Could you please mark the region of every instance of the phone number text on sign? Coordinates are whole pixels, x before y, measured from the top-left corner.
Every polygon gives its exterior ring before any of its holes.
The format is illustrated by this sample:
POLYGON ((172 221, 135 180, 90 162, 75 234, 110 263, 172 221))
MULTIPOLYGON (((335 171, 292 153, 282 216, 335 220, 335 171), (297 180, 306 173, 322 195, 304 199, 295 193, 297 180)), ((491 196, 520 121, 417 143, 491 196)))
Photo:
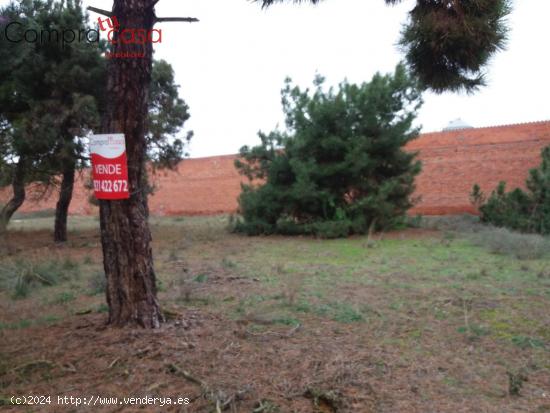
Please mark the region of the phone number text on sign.
POLYGON ((107 180, 94 180, 93 183, 95 192, 104 192, 108 193, 117 192, 128 192, 128 185, 127 181, 119 180, 113 180, 115 181, 107 180))
POLYGON ((129 198, 128 170, 127 165, 127 158, 125 144, 125 138, 123 134, 103 134, 101 135, 92 135, 90 143, 90 149, 92 164, 93 185, 95 195, 97 199, 111 200, 124 199, 129 198))

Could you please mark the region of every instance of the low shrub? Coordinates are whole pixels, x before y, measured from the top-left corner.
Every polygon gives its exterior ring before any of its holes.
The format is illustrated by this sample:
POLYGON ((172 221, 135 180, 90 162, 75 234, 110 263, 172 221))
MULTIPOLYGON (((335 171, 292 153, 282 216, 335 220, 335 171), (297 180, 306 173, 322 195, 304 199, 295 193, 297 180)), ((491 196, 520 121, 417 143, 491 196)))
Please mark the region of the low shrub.
POLYGON ((474 236, 474 242, 478 245, 486 246, 492 253, 513 256, 519 259, 539 259, 545 256, 550 248, 550 244, 549 240, 542 236, 535 234, 524 234, 512 231, 505 228, 493 228, 489 227, 474 236))
POLYGON ((544 148, 541 155, 542 159, 541 165, 537 168, 530 170, 526 185, 527 190, 517 189, 507 192, 505 182, 500 182, 496 188, 487 199, 478 185, 474 185, 470 197, 472 204, 478 208, 483 222, 499 227, 505 227, 518 231, 528 233, 550 234, 550 146, 544 148))

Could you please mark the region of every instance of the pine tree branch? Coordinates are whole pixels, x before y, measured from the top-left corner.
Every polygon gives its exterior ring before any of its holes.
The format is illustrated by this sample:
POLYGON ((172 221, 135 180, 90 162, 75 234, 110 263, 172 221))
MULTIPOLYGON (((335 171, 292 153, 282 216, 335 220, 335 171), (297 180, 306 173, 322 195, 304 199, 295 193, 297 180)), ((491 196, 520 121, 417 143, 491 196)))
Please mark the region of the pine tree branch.
POLYGON ((199 19, 195 18, 187 17, 166 17, 164 18, 157 18, 156 17, 155 22, 189 22, 187 23, 199 22, 199 19))
POLYGON ((112 13, 113 12, 102 9, 97 8, 92 6, 88 6, 87 9, 90 11, 103 15, 108 17, 112 17, 112 13))

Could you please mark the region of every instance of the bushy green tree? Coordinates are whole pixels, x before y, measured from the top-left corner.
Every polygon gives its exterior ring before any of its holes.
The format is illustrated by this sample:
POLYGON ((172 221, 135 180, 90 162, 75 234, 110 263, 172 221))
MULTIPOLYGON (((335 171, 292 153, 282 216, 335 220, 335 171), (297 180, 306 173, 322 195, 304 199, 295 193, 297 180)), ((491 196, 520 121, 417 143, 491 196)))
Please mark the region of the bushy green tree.
MULTIPOLYGON (((13 38, 19 37, 28 28, 42 34, 50 31, 50 36, 41 35, 40 41, 13 43, 2 36, 0 56, 5 58, 0 73, 4 80, 0 88, 0 114, 4 120, 0 137, 1 175, 0 186, 12 185, 13 197, 1 211, 0 220, 4 229, 15 211, 22 205, 26 197, 25 184, 38 181, 48 186, 53 185, 60 187, 56 206, 54 236, 56 242, 67 241, 67 220, 77 171, 89 165, 86 148, 82 138, 98 126, 106 106, 107 62, 103 55, 107 45, 99 41, 97 32, 88 32, 92 28, 79 0, 57 1, 50 0, 24 1, 17 3, 12 2, 1 11, 7 22, 18 22, 9 30, 13 38), (57 33, 63 30, 69 30, 76 34, 88 33, 88 37, 63 43, 57 33)), ((158 168, 173 167, 185 156, 186 143, 192 138, 192 131, 181 138, 174 138, 189 118, 188 106, 179 97, 172 67, 164 60, 153 62, 152 86, 149 94, 147 132, 148 159, 158 168)))
POLYGON ((550 146, 543 149, 541 166, 530 170, 526 183, 527 191, 517 188, 507 193, 505 182, 500 182, 496 189, 491 194, 486 200, 478 185, 474 185, 471 197, 480 212, 482 221, 500 227, 505 227, 523 232, 533 232, 543 234, 550 234, 550 146))
POLYGON ((326 237, 339 237, 354 233, 366 233, 372 227, 389 228, 395 225, 412 205, 410 196, 414 190, 414 178, 420 171, 420 163, 415 158, 416 154, 404 151, 402 147, 418 135, 418 129, 411 127, 422 101, 418 84, 407 72, 403 65, 399 65, 393 74, 386 75, 376 74, 370 82, 357 85, 344 82, 336 88, 323 89, 323 78, 316 77, 314 91, 293 87, 288 79, 281 94, 288 132, 275 131, 268 134, 260 133, 261 145, 252 148, 243 147, 236 165, 242 173, 252 180, 251 184, 245 185, 239 199, 240 211, 244 220, 237 224, 237 229, 252 234, 287 233, 311 233, 326 237))
POLYGON ((13 197, 3 209, 1 222, 4 229, 12 215, 25 200, 25 183, 40 181, 46 185, 59 184, 61 189, 56 211, 56 240, 66 239, 66 216, 73 190, 74 174, 84 148, 78 138, 99 123, 97 104, 105 77, 105 66, 97 42, 80 41, 76 40, 64 42, 62 31, 69 29, 77 39, 81 30, 87 30, 85 14, 79 1, 55 2, 51 0, 12 2, 2 10, 6 25, 12 23, 8 35, 4 33, 1 39, 3 63, 0 72, 3 81, 0 90, 0 114, 7 126, 2 136, 5 145, 8 149, 3 157, 13 190, 13 197), (27 29, 37 34, 37 38, 32 41, 9 41, 14 38, 22 38, 27 29))

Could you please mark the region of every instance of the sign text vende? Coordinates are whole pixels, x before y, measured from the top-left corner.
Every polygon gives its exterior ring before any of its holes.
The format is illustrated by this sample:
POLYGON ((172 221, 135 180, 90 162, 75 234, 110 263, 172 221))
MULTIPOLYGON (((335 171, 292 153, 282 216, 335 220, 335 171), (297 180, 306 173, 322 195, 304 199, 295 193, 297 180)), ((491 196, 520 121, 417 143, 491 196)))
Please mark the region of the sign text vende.
POLYGON ((114 165, 110 164, 99 164, 94 166, 94 170, 96 174, 105 175, 111 175, 113 174, 118 175, 122 174, 122 166, 119 164, 114 165))

